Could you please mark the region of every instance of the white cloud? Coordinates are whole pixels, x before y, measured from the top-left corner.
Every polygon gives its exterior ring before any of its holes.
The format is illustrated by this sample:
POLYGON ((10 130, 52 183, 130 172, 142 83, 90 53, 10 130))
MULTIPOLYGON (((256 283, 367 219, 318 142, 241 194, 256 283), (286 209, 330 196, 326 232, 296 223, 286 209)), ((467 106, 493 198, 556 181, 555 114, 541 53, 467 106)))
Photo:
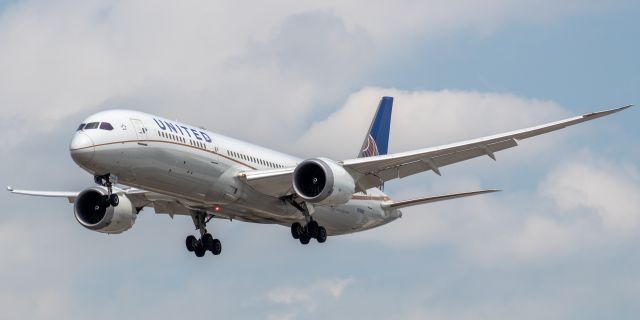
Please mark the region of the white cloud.
POLYGON ((266 293, 266 299, 273 304, 278 305, 286 306, 287 310, 284 312, 276 312, 271 314, 270 319, 283 318, 292 319, 302 317, 306 314, 309 314, 322 307, 322 304, 327 302, 327 299, 334 300, 340 299, 346 289, 355 281, 350 277, 348 278, 322 279, 305 285, 299 286, 286 285, 277 287, 266 293))
MULTIPOLYGON (((404 210, 403 218, 388 226, 355 237, 363 240, 380 242, 400 248, 416 248, 444 244, 455 250, 465 258, 486 265, 504 265, 569 259, 587 252, 599 252, 600 248, 612 248, 636 239, 639 231, 640 203, 636 195, 640 193, 640 182, 637 166, 627 163, 594 158, 584 153, 580 156, 567 159, 551 170, 539 185, 538 192, 532 194, 506 190, 499 194, 472 199, 458 200, 404 210)), ((438 186, 434 183, 429 188, 431 195, 438 186)))
MULTIPOLYGON (((572 15, 591 2, 511 1, 472 2, 428 1, 381 2, 347 1, 300 2, 200 1, 162 2, 144 0, 26 1, 19 1, 0 12, 0 124, 4 129, 4 150, 10 164, 2 169, 2 181, 32 186, 75 188, 91 182, 88 176, 75 171, 66 151, 66 136, 60 149, 51 136, 62 136, 62 124, 71 123, 102 107, 128 107, 154 112, 290 151, 310 152, 309 143, 315 143, 314 151, 346 157, 355 155, 380 94, 397 94, 391 150, 408 149, 553 120, 568 113, 556 104, 502 94, 457 91, 411 92, 368 87, 350 96, 343 109, 336 109, 350 92, 371 83, 368 75, 393 63, 429 39, 460 31, 482 36, 507 22, 523 19, 527 21, 572 15), (306 132, 308 123, 336 110, 334 114, 306 132)), ((325 304, 358 316, 362 309, 387 310, 389 300, 380 299, 377 305, 370 305, 371 292, 362 292, 360 304, 348 304, 353 278, 331 277, 347 270, 362 271, 361 257, 338 266, 316 266, 312 261, 331 261, 340 250, 369 248, 339 238, 323 247, 301 248, 290 239, 285 228, 237 224, 216 228, 225 243, 225 253, 217 259, 198 260, 184 251, 182 237, 192 231, 191 221, 143 213, 133 230, 118 236, 105 236, 82 229, 73 219, 70 206, 47 199, 37 200, 11 197, 0 194, 4 208, 0 220, 0 310, 10 318, 168 318, 201 316, 203 307, 218 317, 254 317, 264 311, 278 318, 322 317, 325 304), (292 272, 301 278, 321 271, 328 275, 321 281, 267 289, 274 283, 289 283, 292 272), (316 308, 312 315, 306 308, 306 303, 316 308)), ((616 230, 624 231, 618 242, 631 237, 637 222, 627 212, 634 209, 633 200, 623 212, 610 209, 610 199, 569 180, 594 169, 621 201, 631 193, 616 188, 622 186, 637 191, 637 179, 620 174, 609 175, 610 168, 597 162, 566 170, 572 174, 546 185, 571 196, 545 199, 523 195, 464 200, 408 211, 400 222, 363 234, 400 248, 423 248, 432 244, 448 244, 472 262, 512 257, 522 260, 574 252, 586 230, 595 235, 588 243, 603 242, 616 230), (546 215, 548 207, 525 212, 521 218, 512 208, 535 207, 537 201, 557 202, 562 217, 546 215), (575 212, 585 207, 577 201, 582 195, 591 197, 586 209, 597 220, 576 221, 575 212)), ((398 195, 430 193, 485 185, 478 178, 460 175, 429 185, 398 191, 398 195)), ((554 147, 555 141, 542 139, 516 152, 498 155, 501 167, 511 159, 554 147)), ((396 280, 392 271, 371 269, 370 274, 396 280)), ((361 251, 362 258, 379 259, 378 252, 361 251)), ((409 297, 395 291, 392 302, 409 297)), ((417 287, 431 278, 415 278, 417 287)), ((630 288, 628 296, 636 297, 637 288, 630 288)), ((384 289, 374 294, 387 297, 384 289)))
POLYGON ((553 200, 562 211, 573 212, 577 215, 585 211, 596 212, 599 221, 596 221, 605 231, 623 235, 637 231, 640 221, 640 175, 636 166, 630 163, 608 161, 595 158, 587 152, 582 152, 578 161, 567 163, 561 166, 549 175, 546 182, 541 186, 541 192, 553 200))
POLYGON ((323 279, 304 286, 280 286, 270 291, 266 295, 269 301, 280 304, 293 304, 301 302, 311 302, 317 298, 317 296, 328 296, 336 299, 340 298, 344 290, 353 283, 354 279, 352 278, 345 278, 341 279, 323 279))
MULTIPOLYGON (((324 120, 317 121, 296 143, 297 149, 306 154, 314 153, 334 156, 338 159, 352 157, 356 154, 375 111, 375 107, 382 95, 394 96, 394 106, 390 138, 390 152, 404 151, 455 142, 522 128, 560 119, 566 116, 568 112, 553 102, 521 98, 509 94, 487 93, 460 91, 404 91, 395 89, 375 88, 365 88, 351 95, 343 107, 324 120)), ((548 139, 539 136, 532 145, 548 149, 544 142, 553 143, 548 139)))
POLYGON ((556 3, 541 10, 539 1, 450 2, 446 1, 403 2, 383 1, 375 4, 359 1, 302 2, 287 0, 267 3, 240 1, 190 1, 157 3, 149 0, 119 1, 19 1, 5 8, 0 17, 0 102, 3 107, 2 121, 22 123, 9 132, 12 142, 51 130, 54 123, 68 117, 83 117, 99 108, 125 107, 160 113, 171 118, 180 117, 223 132, 233 132, 258 142, 281 141, 277 146, 287 148, 291 132, 301 132, 316 114, 318 106, 335 106, 354 88, 366 84, 368 74, 411 49, 417 39, 423 41, 425 34, 444 33, 464 29, 475 33, 512 20, 540 16, 574 14, 576 9, 590 6, 583 1, 556 3))

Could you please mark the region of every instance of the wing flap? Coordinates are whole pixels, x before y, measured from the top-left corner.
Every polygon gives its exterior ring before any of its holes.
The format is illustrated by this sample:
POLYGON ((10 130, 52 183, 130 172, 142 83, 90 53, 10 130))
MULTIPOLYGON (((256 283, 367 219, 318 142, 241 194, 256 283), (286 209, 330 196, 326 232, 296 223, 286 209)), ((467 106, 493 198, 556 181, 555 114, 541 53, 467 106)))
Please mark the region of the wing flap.
POLYGON ((247 184, 257 191, 274 197, 282 197, 293 193, 292 180, 292 175, 294 168, 284 168, 286 169, 270 170, 259 170, 243 172, 239 173, 238 177, 247 184))

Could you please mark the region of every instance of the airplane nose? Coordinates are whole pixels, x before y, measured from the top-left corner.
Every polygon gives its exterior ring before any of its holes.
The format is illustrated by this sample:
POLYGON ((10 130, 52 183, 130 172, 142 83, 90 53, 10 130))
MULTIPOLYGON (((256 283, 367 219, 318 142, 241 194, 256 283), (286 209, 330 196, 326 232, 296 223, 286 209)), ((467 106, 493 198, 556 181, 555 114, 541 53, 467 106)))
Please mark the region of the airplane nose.
POLYGON ((81 164, 86 164, 90 162, 93 158, 94 154, 94 143, 89 136, 82 132, 77 132, 71 141, 70 146, 70 153, 72 158, 76 163, 81 164))

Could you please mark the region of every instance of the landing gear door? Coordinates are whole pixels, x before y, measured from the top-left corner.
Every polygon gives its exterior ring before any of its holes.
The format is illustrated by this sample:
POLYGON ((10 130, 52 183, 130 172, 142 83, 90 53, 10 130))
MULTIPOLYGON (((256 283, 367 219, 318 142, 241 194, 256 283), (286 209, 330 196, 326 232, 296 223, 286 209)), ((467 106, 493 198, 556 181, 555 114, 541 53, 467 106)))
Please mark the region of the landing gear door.
POLYGON ((135 132, 137 137, 138 143, 142 145, 146 145, 147 136, 147 132, 148 130, 145 126, 141 120, 137 119, 131 118, 131 121, 134 127, 135 132))

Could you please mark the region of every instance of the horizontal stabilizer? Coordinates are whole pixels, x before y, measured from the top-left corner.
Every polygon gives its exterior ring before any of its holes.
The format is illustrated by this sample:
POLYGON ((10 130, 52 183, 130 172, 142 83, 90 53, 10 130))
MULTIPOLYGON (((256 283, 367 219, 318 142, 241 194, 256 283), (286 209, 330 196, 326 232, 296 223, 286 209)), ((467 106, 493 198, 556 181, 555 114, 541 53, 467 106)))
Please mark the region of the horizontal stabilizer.
POLYGON ((396 209, 412 206, 435 202, 454 199, 471 196, 497 192, 501 190, 490 189, 488 190, 484 190, 471 192, 457 193, 437 196, 427 197, 418 198, 404 201, 394 202, 388 205, 389 208, 396 209))

